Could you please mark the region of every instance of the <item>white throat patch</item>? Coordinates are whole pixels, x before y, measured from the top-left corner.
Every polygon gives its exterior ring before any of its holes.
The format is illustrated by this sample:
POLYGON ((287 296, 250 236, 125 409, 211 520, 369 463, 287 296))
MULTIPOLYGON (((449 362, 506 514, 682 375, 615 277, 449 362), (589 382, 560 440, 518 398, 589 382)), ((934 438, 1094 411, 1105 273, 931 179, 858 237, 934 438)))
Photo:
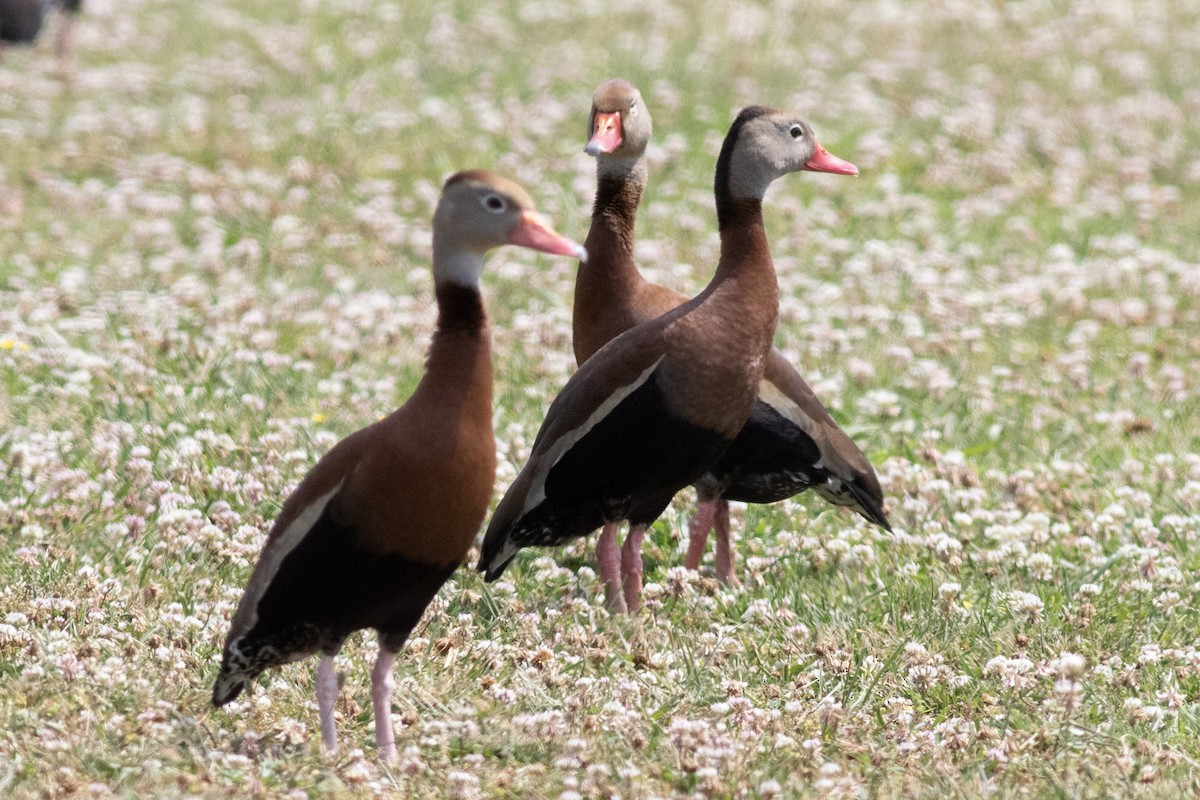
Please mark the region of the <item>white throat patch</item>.
POLYGON ((470 288, 478 290, 480 286, 480 279, 484 262, 483 254, 464 250, 456 250, 438 258, 434 266, 434 275, 437 280, 447 281, 470 288))

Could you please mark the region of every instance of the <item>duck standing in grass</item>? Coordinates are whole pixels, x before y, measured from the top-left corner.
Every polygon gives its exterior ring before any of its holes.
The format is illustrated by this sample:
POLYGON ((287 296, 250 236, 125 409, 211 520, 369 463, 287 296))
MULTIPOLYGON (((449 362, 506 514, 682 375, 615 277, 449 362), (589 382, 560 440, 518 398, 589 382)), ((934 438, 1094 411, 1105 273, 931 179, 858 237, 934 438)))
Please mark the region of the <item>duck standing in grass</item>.
MULTIPOLYGON (((723 582, 736 583, 731 538, 729 500, 763 503, 776 502, 811 488, 832 504, 851 507, 869 521, 889 530, 880 486, 871 463, 834 420, 799 373, 778 350, 771 349, 751 414, 726 455, 697 481, 698 508, 689 525, 690 540, 684 566, 698 570, 710 530, 716 529, 715 575, 723 582)), ((648 180, 644 155, 652 129, 651 116, 638 89, 628 81, 614 78, 599 85, 593 95, 585 152, 597 158, 597 188, 591 224, 585 244, 591 257, 577 272, 573 313, 573 345, 579 365, 608 342, 630 328, 657 318, 687 301, 686 296, 643 279, 634 259, 636 213, 648 180)), ((858 174, 855 166, 834 157, 818 145, 805 169, 851 175, 858 174)), ((598 553, 598 561, 613 558, 612 553, 598 553)), ((601 537, 606 547, 614 540, 601 537)))
MULTIPOLYGON (((771 182, 788 173, 809 169, 854 173, 853 167, 823 151, 806 123, 794 114, 760 106, 744 108, 732 124, 721 149, 714 182, 721 252, 714 278, 698 296, 645 323, 630 328, 589 356, 550 406, 527 463, 501 501, 487 528, 479 566, 489 581, 498 578, 522 546, 554 546, 602 528, 597 547, 598 565, 614 611, 634 611, 639 605, 642 580, 641 544, 646 531, 678 490, 699 480, 729 449, 752 411, 770 352, 778 308, 778 286, 762 219, 762 199, 771 182), (623 519, 632 526, 623 547, 616 546, 616 528, 623 519)), ((637 207, 627 195, 621 209, 631 215, 637 207)), ((632 229, 627 244, 632 253, 632 229)))
POLYGON ((323 744, 328 751, 336 748, 334 708, 337 691, 334 657, 352 631, 371 627, 379 633, 379 655, 371 675, 377 746, 385 759, 396 753, 389 714, 394 657, 434 596, 465 557, 484 518, 492 494, 495 475, 495 446, 492 427, 492 374, 489 326, 478 284, 487 250, 507 243, 585 260, 584 248, 554 232, 536 212, 527 193, 515 183, 484 171, 457 173, 446 181, 433 220, 433 271, 439 316, 422 380, 406 404, 382 420, 348 436, 321 458, 283 505, 234 616, 212 695, 216 707, 232 702, 263 670, 321 653, 316 683, 323 744))

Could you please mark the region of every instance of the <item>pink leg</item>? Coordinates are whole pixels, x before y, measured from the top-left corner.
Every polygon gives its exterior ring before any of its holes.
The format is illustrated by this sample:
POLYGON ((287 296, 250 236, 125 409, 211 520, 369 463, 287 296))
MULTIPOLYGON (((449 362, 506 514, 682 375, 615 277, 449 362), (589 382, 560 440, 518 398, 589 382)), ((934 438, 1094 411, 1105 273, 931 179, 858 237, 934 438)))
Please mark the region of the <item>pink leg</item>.
POLYGON ((617 523, 605 522, 596 544, 596 556, 601 577, 607 585, 609 608, 614 613, 625 613, 627 609, 622 591, 621 562, 621 551, 617 543, 617 523))
POLYGON ((335 706, 338 694, 337 678, 335 669, 333 656, 322 655, 317 667, 316 680, 316 692, 319 711, 323 749, 329 753, 335 753, 337 749, 337 744, 335 714, 335 706))
POLYGON ((59 15, 57 36, 56 41, 56 55, 61 60, 70 56, 72 49, 74 38, 74 15, 70 13, 64 12, 59 15))
POLYGON ((56 40, 57 68, 59 74, 64 80, 73 81, 75 73, 73 50, 75 14, 64 12, 57 15, 59 19, 59 26, 56 40))
POLYGON ((710 530, 711 530, 718 501, 708 500, 701 500, 698 504, 697 509, 689 524, 689 545, 684 564, 685 568, 695 571, 699 569, 710 530))
POLYGON ((621 571, 623 581, 622 585, 626 607, 631 614, 637 611, 640 606, 640 595, 642 584, 643 566, 641 552, 644 536, 649 525, 640 524, 631 526, 629 533, 624 543, 621 553, 621 571))
POLYGON ((716 501, 716 515, 715 526, 717 534, 715 568, 716 576, 720 582, 735 586, 741 585, 733 569, 734 556, 731 539, 730 511, 728 501, 722 498, 716 501))
POLYGON ((372 671, 372 696, 377 748, 381 759, 387 761, 394 760, 396 753, 391 717, 391 695, 394 688, 393 669, 396 653, 384 648, 381 644, 377 658, 372 671))

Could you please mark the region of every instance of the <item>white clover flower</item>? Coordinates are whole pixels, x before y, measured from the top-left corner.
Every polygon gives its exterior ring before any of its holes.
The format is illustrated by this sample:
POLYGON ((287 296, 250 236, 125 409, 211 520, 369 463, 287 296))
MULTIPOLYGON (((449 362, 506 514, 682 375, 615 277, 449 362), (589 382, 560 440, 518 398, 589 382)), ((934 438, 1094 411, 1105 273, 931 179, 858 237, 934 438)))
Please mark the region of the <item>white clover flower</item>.
POLYGON ((1029 555, 1026 559, 1025 566, 1034 577, 1040 580, 1048 580, 1052 577, 1054 565, 1054 560, 1049 554, 1038 552, 1029 555))
POLYGON ((1181 692, 1176 686, 1172 685, 1166 689, 1156 693, 1156 698, 1160 704, 1173 711, 1175 711, 1183 707, 1187 701, 1187 696, 1181 692))
POLYGON ((937 683, 939 676, 938 669, 932 665, 926 664, 918 664, 909 668, 907 672, 907 680, 913 687, 919 690, 925 690, 937 683))
POLYGON ((1181 601, 1181 596, 1177 591, 1163 591, 1154 599, 1153 603, 1155 607, 1168 614, 1172 613, 1181 601))
POLYGON ((1067 652, 1060 655, 1055 662, 1055 667, 1057 674, 1072 680, 1077 680, 1082 677, 1086 669, 1086 659, 1081 655, 1074 653, 1067 652))
POLYGON ((783 795, 783 786, 777 781, 770 779, 759 784, 757 788, 758 794, 763 798, 774 798, 783 795))
POLYGON ((1027 622, 1034 623, 1041 619, 1044 609, 1044 602, 1035 594, 1018 590, 1009 593, 1009 599, 1013 606, 1014 610, 1024 616, 1027 622))
POLYGON ((1002 656, 998 656, 989 660, 985 665, 983 672, 984 677, 994 675, 998 676, 1005 687, 1011 689, 1024 689, 1031 685, 1035 669, 1033 662, 1026 658, 1010 658, 1002 656))

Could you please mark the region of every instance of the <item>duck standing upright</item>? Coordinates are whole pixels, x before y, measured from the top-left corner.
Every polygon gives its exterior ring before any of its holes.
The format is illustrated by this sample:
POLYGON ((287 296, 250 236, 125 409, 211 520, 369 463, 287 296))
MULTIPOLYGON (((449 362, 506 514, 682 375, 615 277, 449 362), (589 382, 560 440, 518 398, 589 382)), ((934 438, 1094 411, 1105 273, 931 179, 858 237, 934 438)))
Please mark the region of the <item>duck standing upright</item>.
MULTIPOLYGON (((795 368, 776 350, 771 350, 751 415, 727 454, 696 482, 699 506, 689 526, 690 540, 685 567, 698 569, 710 529, 717 529, 715 569, 718 579, 736 583, 730 534, 729 499, 770 504, 810 488, 835 505, 849 506, 868 520, 890 530, 884 511, 881 488, 869 460, 837 424, 795 368)), ((648 175, 644 157, 653 124, 640 92, 627 80, 613 79, 600 84, 593 95, 585 152, 597 158, 597 188, 591 226, 585 244, 591 257, 577 273, 573 315, 573 340, 576 359, 580 364, 623 331, 664 314, 687 300, 684 295, 645 280, 634 261, 635 220, 648 175)), ((818 146, 806 169, 844 174, 858 174, 853 165, 833 157, 818 146)))
MULTIPOLYGON (((734 442, 754 404, 770 349, 778 308, 777 282, 762 222, 762 198, 770 183, 785 174, 839 161, 821 150, 804 121, 790 113, 755 105, 742 111, 731 126, 718 159, 714 186, 722 252, 712 281, 698 296, 618 336, 587 359, 550 406, 527 463, 501 501, 488 527, 478 568, 495 581, 522 547, 558 545, 602 527, 596 556, 614 611, 633 610, 638 607, 642 578, 641 543, 647 528, 662 512, 678 490, 699 480, 734 442), (623 547, 616 547, 616 527, 624 519, 631 528, 623 547)), ((621 207, 630 214, 637 207, 626 194, 621 207)), ((628 231, 629 261, 632 265, 632 230, 628 231)))
POLYGON ((333 658, 351 632, 368 627, 378 631, 380 650, 371 676, 377 743, 384 758, 394 756, 394 739, 389 717, 394 657, 440 587, 463 560, 483 520, 492 495, 495 473, 495 446, 492 429, 492 375, 489 327, 478 284, 486 250, 508 243, 555 254, 586 258, 583 248, 554 232, 534 210, 529 196, 516 183, 480 170, 453 175, 444 185, 433 221, 433 264, 438 320, 422 380, 409 400, 389 416, 348 436, 323 456, 286 501, 272 529, 232 621, 212 695, 217 707, 234 700, 263 670, 321 652, 316 689, 324 747, 336 749, 334 713, 337 685, 333 658))

